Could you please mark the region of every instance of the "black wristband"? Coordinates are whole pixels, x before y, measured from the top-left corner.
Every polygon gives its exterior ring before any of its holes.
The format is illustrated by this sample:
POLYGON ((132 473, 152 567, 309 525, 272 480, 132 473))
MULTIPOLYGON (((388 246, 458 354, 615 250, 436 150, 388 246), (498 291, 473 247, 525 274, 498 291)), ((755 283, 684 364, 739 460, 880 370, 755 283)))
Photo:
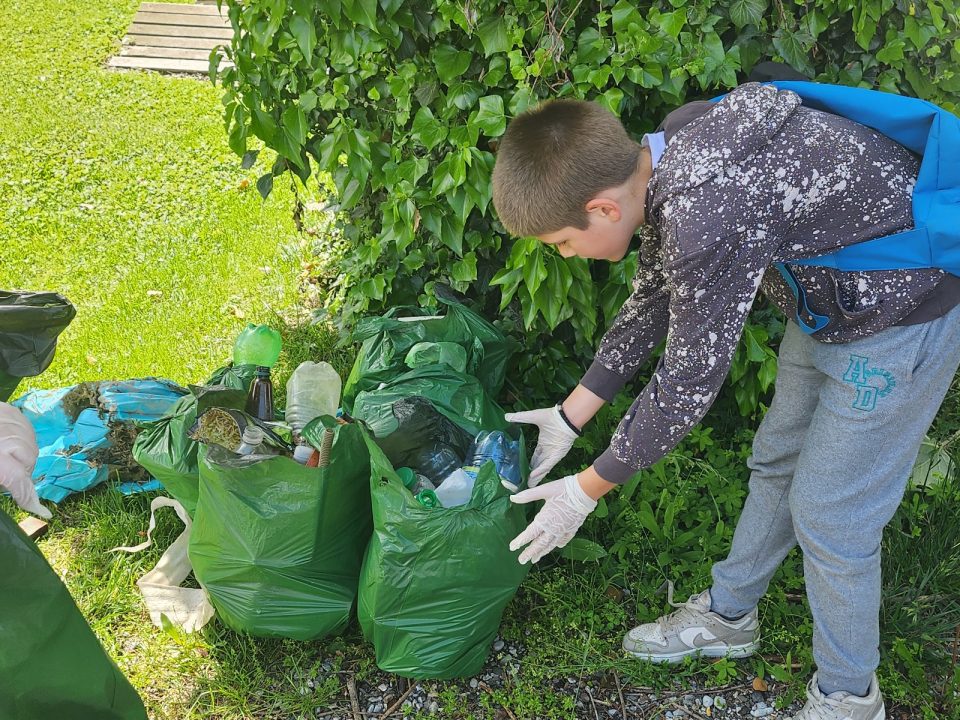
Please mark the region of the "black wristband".
POLYGON ((575 426, 567 416, 564 411, 561 405, 556 405, 560 416, 570 429, 579 437, 583 436, 583 431, 575 426))

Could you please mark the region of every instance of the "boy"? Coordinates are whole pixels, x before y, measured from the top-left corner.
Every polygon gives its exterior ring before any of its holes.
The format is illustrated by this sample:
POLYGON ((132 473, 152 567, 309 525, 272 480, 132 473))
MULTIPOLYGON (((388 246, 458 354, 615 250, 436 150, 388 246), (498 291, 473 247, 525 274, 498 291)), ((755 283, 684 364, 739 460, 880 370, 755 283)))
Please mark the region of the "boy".
POLYGON ((626 652, 654 662, 676 662, 689 655, 746 657, 757 649, 757 605, 779 563, 796 543, 803 549, 807 593, 814 619, 815 672, 799 720, 881 720, 886 715, 874 672, 879 662, 880 543, 883 529, 897 508, 922 439, 946 393, 960 361, 960 279, 936 269, 852 272, 796 265, 783 269, 806 291, 805 323, 814 313, 828 317, 828 326, 809 335, 797 322, 798 303, 786 278, 770 265, 825 254, 837 248, 912 227, 911 195, 919 165, 917 158, 890 139, 844 118, 806 108, 795 93, 753 83, 738 87, 718 103, 692 103, 669 115, 661 130, 636 144, 610 112, 590 103, 554 100, 516 118, 502 138, 493 175, 493 200, 506 229, 554 245, 562 255, 618 260, 627 252, 634 232, 646 224, 654 231, 642 243, 634 290, 601 342, 594 361, 572 393, 557 407, 507 415, 510 420, 538 425, 540 432, 529 489, 512 497, 516 502, 547 501, 527 529, 511 543, 525 563, 569 542, 601 496, 668 453, 706 413, 722 385, 756 294, 761 288, 790 318, 780 349, 775 396, 754 440, 749 491, 728 557, 712 568, 713 584, 668 615, 629 631, 622 642, 626 652), (624 417, 607 450, 580 474, 537 485, 569 450, 584 424, 632 378, 649 354, 666 337, 666 347, 653 376, 624 417))

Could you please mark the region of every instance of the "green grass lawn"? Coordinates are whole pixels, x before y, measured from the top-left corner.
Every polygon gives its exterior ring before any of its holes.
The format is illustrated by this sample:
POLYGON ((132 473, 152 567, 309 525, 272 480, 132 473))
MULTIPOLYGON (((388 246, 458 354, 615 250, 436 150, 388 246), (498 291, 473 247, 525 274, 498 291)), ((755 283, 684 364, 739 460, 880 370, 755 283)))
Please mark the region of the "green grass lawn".
MULTIPOLYGON (((281 183, 265 203, 252 187, 262 168, 242 169, 226 143, 220 112, 220 93, 206 81, 103 69, 136 9, 137 0, 12 0, 0 15, 0 244, 0 287, 60 291, 75 303, 79 315, 63 335, 52 367, 22 387, 50 388, 90 380, 161 376, 183 383, 202 381, 229 356, 233 338, 246 322, 271 322, 284 330, 287 351, 276 374, 279 385, 301 359, 327 359, 344 372, 350 359, 325 327, 308 325, 299 278, 309 248, 294 231, 288 183, 281 183)), ((707 581, 709 565, 721 552, 719 520, 733 524, 744 484, 743 443, 713 448, 701 433, 695 463, 681 460, 647 476, 638 497, 671 517, 692 518, 717 531, 692 548, 669 546, 678 531, 665 526, 663 541, 645 531, 630 509, 591 520, 586 533, 611 550, 605 564, 552 560, 531 574, 506 614, 501 632, 506 641, 525 645, 522 663, 504 658, 505 684, 485 694, 464 683, 437 683, 434 690, 440 716, 504 718, 570 718, 574 694, 551 693, 549 682, 596 677, 596 688, 615 677, 629 687, 668 687, 675 681, 713 687, 747 682, 780 666, 786 689, 801 691, 810 667, 810 623, 803 603, 797 557, 787 562, 762 610, 765 624, 764 661, 697 663, 666 670, 631 662, 620 653, 620 635, 636 621, 652 619, 665 605, 654 592, 664 576, 688 573, 678 596, 707 581), (732 490, 728 496, 704 498, 696 474, 714 472, 726 461, 732 490)), ((157 548, 132 557, 109 554, 110 547, 137 544, 146 528, 150 497, 123 497, 106 487, 62 502, 41 549, 64 579, 104 646, 140 692, 154 720, 194 718, 306 718, 345 702, 346 678, 380 683, 372 652, 353 625, 343 637, 315 643, 252 640, 212 623, 203 633, 190 636, 151 627, 134 583, 160 556, 157 548)), ((950 543, 960 539, 943 506, 935 522, 922 523, 924 507, 907 508, 897 530, 893 563, 902 643, 883 657, 884 688, 911 717, 930 717, 931 699, 950 670, 933 664, 926 651, 943 637, 923 635, 925 618, 958 623, 957 578, 960 554, 950 543), (935 559, 919 568, 914 554, 935 559)), ((960 428, 956 388, 934 430, 944 440, 960 428)), ((161 516, 157 540, 163 548, 178 532, 171 516, 161 516)), ((8 500, 0 499, 1 508, 20 516, 8 500)), ((693 453, 693 439, 680 451, 693 453)))

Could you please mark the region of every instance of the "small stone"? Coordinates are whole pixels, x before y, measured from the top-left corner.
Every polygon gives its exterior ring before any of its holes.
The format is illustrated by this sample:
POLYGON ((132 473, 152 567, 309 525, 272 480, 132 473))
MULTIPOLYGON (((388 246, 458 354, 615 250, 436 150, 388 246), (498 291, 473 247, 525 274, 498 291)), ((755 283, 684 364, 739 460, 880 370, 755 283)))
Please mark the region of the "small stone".
POLYGON ((696 701, 693 695, 688 694, 683 696, 682 701, 684 705, 689 706, 696 704, 696 701))
POLYGON ((726 707, 726 700, 722 697, 716 697, 714 700, 714 704, 717 709, 722 709, 726 707))
POLYGON ((753 689, 758 692, 768 692, 768 684, 763 678, 759 677, 755 677, 752 683, 753 689))
POLYGON ((469 682, 470 687, 473 689, 477 689, 479 685, 479 683, 477 679, 476 678, 472 678, 469 682))
POLYGON ((703 707, 710 707, 714 705, 714 700, 711 696, 707 695, 701 698, 701 703, 703 707))
POLYGON ((618 714, 618 710, 614 708, 610 708, 607 712, 610 717, 614 717, 618 714))
POLYGON ((428 711, 430 714, 434 714, 438 712, 439 708, 439 705, 437 701, 433 701, 429 704, 428 711))
POLYGON ((380 683, 382 684, 378 685, 378 690, 382 693, 387 691, 388 689, 388 685, 384 683, 380 683))
POLYGON ((493 650, 497 652, 502 651, 505 645, 505 644, 503 640, 498 640, 494 643, 493 648, 493 650))
POLYGON ((758 718, 765 717, 772 714, 774 712, 774 708, 770 707, 764 707, 760 708, 756 708, 751 711, 751 716, 758 718))

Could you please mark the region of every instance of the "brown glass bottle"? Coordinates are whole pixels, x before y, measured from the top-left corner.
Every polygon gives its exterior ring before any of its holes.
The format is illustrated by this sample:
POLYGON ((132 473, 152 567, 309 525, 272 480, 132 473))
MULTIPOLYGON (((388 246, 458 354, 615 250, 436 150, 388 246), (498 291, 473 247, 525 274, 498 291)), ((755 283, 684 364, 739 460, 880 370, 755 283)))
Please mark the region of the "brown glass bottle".
POLYGON ((262 421, 274 421, 273 387, 269 367, 259 366, 256 369, 256 375, 251 385, 246 407, 247 413, 262 421))

